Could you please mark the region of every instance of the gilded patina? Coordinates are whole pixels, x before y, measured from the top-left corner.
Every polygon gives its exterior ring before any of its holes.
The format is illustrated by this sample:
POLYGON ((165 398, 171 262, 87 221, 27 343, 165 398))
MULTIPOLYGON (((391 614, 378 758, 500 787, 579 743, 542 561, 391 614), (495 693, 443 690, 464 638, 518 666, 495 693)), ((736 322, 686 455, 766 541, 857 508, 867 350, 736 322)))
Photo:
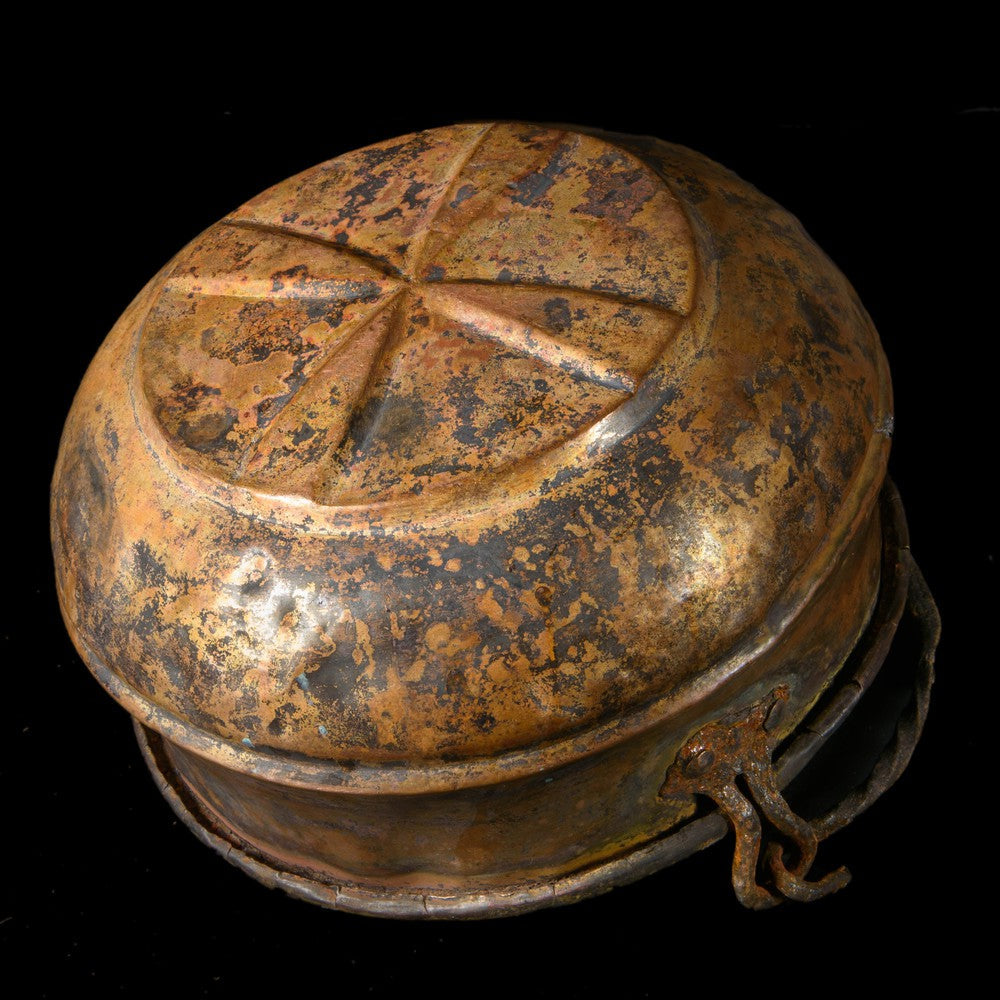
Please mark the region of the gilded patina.
POLYGON ((340 156, 268 189, 195 238, 147 285, 115 326, 87 374, 67 422, 53 483, 52 527, 60 598, 73 639, 98 679, 166 744, 162 752, 219 825, 304 875, 413 886, 498 885, 567 870, 637 847, 691 814, 692 797, 674 810, 655 795, 666 767, 689 734, 736 701, 786 685, 788 732, 816 701, 863 630, 876 600, 881 558, 878 506, 893 423, 889 379, 876 332, 852 289, 792 216, 722 167, 689 150, 655 140, 517 123, 472 123, 408 135, 340 156), (297 840, 293 788, 308 819, 297 840), (355 836, 362 813, 384 823, 355 836))

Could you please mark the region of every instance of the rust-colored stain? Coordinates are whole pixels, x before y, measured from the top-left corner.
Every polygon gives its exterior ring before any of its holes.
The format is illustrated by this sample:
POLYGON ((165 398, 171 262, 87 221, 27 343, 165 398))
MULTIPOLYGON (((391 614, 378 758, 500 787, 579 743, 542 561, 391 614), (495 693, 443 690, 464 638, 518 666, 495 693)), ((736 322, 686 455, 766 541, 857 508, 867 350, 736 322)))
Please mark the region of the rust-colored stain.
POLYGON ((807 901, 821 897, 846 886, 850 876, 843 867, 814 882, 805 879, 817 855, 818 837, 809 822, 796 815, 781 794, 771 760, 789 691, 783 685, 747 710, 741 708, 702 728, 680 749, 659 791, 664 799, 687 798, 696 793, 713 798, 734 829, 736 838, 733 868, 733 883, 739 899, 750 909, 769 909, 785 898, 807 901), (780 840, 768 843, 765 855, 777 891, 772 892, 757 882, 757 867, 763 838, 761 816, 795 847, 796 855, 793 867, 788 868, 780 840), (747 795, 737 784, 742 777, 747 795))
POLYGON ((888 374, 875 330, 849 285, 790 215, 729 172, 692 151, 653 140, 515 123, 475 123, 417 133, 340 156, 268 189, 193 240, 147 285, 115 326, 87 374, 67 422, 53 485, 52 525, 60 599, 79 651, 109 691, 165 742, 161 755, 220 830, 305 881, 426 897, 476 884, 496 896, 638 847, 690 814, 694 800, 672 811, 655 793, 676 751, 696 726, 785 684, 788 732, 820 696, 865 626, 877 596, 881 548, 878 509, 893 421, 888 374))

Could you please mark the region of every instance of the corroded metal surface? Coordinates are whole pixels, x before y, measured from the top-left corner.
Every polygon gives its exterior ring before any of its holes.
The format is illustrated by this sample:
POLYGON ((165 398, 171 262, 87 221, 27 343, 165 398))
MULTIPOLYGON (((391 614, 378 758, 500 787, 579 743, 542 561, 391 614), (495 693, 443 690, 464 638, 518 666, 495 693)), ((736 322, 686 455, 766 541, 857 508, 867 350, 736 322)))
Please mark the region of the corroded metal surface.
MULTIPOLYGON (((172 808, 199 839, 269 888, 280 888, 295 896, 334 909, 396 917, 444 919, 505 915, 574 902, 654 873, 725 837, 728 823, 719 810, 685 822, 658 837, 598 862, 547 878, 525 879, 492 887, 463 884, 430 892, 406 891, 388 884, 361 887, 356 879, 321 878, 315 869, 297 872, 237 834, 228 823, 206 809, 172 765, 165 742, 156 732, 136 723, 136 731, 147 765, 172 808)), ((781 788, 799 776, 812 757, 832 738, 870 686, 882 666, 907 602, 922 631, 922 651, 914 671, 914 700, 898 720, 895 736, 872 766, 870 776, 827 814, 809 819, 816 837, 827 837, 863 811, 900 776, 919 738, 927 711, 940 624, 937 611, 909 551, 905 519, 898 495, 890 482, 883 494, 884 520, 882 578, 878 603, 869 625, 842 672, 776 760, 774 780, 781 788)))
POLYGON ((778 789, 772 758, 777 741, 775 734, 788 698, 788 690, 781 686, 747 709, 737 709, 702 728, 680 749, 658 793, 666 800, 701 794, 713 799, 734 829, 733 885, 741 902, 753 909, 771 908, 783 897, 803 901, 819 898, 846 886, 850 876, 843 867, 817 881, 806 880, 816 856, 819 840, 810 823, 794 813, 778 789), (796 857, 792 867, 788 867, 780 841, 765 839, 762 817, 795 847, 796 857), (757 867, 762 846, 776 892, 759 883, 757 867), (746 792, 738 784, 738 778, 743 780, 746 792))
POLYGON ((52 522, 60 598, 74 641, 98 679, 141 720, 164 735, 173 764, 205 807, 297 868, 432 886, 477 879, 495 887, 532 864, 554 872, 640 844, 683 818, 655 801, 658 780, 687 736, 741 699, 788 686, 787 733, 813 704, 862 631, 878 592, 880 492, 892 419, 888 377, 876 333, 849 285, 788 214, 723 168, 688 150, 652 140, 485 122, 433 130, 349 153, 275 186, 200 235, 148 284, 110 334, 84 381, 67 424, 54 478, 52 522), (352 816, 382 815, 382 826, 361 838, 352 816), (316 818, 313 833, 302 832, 297 807, 316 818))

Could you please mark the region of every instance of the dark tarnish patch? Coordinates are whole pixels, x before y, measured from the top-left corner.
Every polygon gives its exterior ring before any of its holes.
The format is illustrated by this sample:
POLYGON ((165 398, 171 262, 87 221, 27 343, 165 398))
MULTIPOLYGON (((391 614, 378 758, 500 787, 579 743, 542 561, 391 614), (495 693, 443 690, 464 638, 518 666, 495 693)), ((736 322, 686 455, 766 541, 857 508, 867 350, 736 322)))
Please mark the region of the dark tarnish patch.
POLYGON ((412 180, 403 195, 403 199, 409 209, 413 211, 425 209, 428 205, 430 200, 429 196, 419 197, 422 192, 428 189, 430 185, 421 181, 412 180))
POLYGON ((327 454, 327 430, 315 431, 307 424, 303 424, 292 436, 292 446, 283 444, 269 450, 264 472, 271 473, 279 462, 294 454, 304 462, 314 466, 321 458, 327 454), (296 445, 295 441, 296 435, 300 440, 296 445), (308 441, 306 448, 301 446, 308 441))
POLYGON ((80 461, 86 472, 86 479, 90 489, 90 494, 102 509, 107 506, 107 487, 108 475, 100 458, 92 448, 82 448, 80 452, 80 461))
POLYGON ((290 702, 286 702, 275 709, 274 717, 267 727, 268 732, 273 736, 280 737, 289 727, 294 725, 294 717, 298 711, 298 707, 294 704, 290 702))
POLYGON ((452 201, 450 202, 449 207, 453 209, 457 208, 465 201, 477 193, 477 188, 472 183, 465 183, 457 191, 452 201))
POLYGON ((119 446, 119 440, 118 435, 109 417, 105 423, 104 435, 104 440, 107 447, 107 452, 112 463, 116 462, 119 446))
POLYGON ((299 281, 309 274, 309 268, 303 264, 299 264, 283 270, 278 270, 272 274, 272 291, 276 293, 282 291, 288 286, 294 286, 297 280, 299 281))
POLYGON ((545 301, 544 308, 547 322, 554 331, 562 331, 567 329, 572 325, 573 319, 568 298, 555 297, 545 301))
POLYGON ((827 309, 815 297, 804 292, 800 289, 797 293, 797 303, 799 310, 806 319, 814 340, 841 354, 849 354, 849 347, 843 343, 839 326, 834 320, 827 309))
POLYGON ((567 159, 571 148, 564 143, 556 149, 547 164, 538 171, 529 174, 517 181, 510 184, 511 192, 511 200, 525 207, 537 207, 543 204, 543 199, 555 182, 564 172, 568 165, 567 159))
POLYGON ((160 644, 157 650, 159 663, 173 686, 179 690, 188 690, 193 676, 192 664, 188 659, 180 654, 179 650, 168 644, 160 644))
POLYGON ((167 578, 167 571, 165 563, 157 557, 146 540, 141 540, 133 544, 133 565, 134 571, 142 586, 162 588, 167 578))
POLYGON ((237 446, 235 442, 227 440, 228 436, 237 422, 238 414, 234 409, 227 407, 221 412, 207 413, 190 423, 187 419, 182 420, 177 430, 178 436, 186 446, 199 453, 210 453, 226 450, 233 451, 237 446))
MULTIPOLYGON (((107 542, 112 512, 109 501, 111 489, 107 470, 101 458, 92 445, 82 444, 68 458, 62 486, 56 493, 60 538, 65 554, 76 552, 81 564, 102 552, 107 542)), ((78 574, 82 585, 86 585, 86 571, 78 574)), ((61 560, 57 560, 57 569, 61 569, 61 560)))
POLYGON ((346 202, 338 211, 332 221, 336 223, 342 223, 350 227, 361 213, 364 207, 374 202, 379 193, 389 182, 390 176, 387 172, 380 175, 372 173, 362 174, 358 183, 346 191, 346 202))
POLYGON ((351 733, 352 740, 358 733, 361 745, 373 748, 379 747, 378 732, 364 708, 368 694, 366 682, 359 675, 359 669, 352 656, 354 647, 346 641, 336 651, 309 668, 307 674, 311 694, 322 704, 329 708, 320 716, 325 719, 325 728, 337 738, 344 731, 351 733))
POLYGON ((486 428, 481 437, 479 429, 472 425, 459 425, 452 432, 456 441, 467 447, 479 448, 484 446, 487 438, 507 429, 508 422, 503 420, 501 425, 491 432, 491 427, 486 428))
MULTIPOLYGON (((170 409, 190 413, 199 408, 207 398, 221 396, 221 388, 200 382, 196 382, 189 378, 183 382, 175 383, 171 386, 170 409)), ((205 331, 209 334, 214 331, 205 331)), ((168 406, 165 402, 164 409, 168 406)))
POLYGON ((496 725, 496 718, 488 712, 483 712, 473 717, 473 723, 480 732, 487 733, 491 732, 496 725))
POLYGON ((348 435, 356 450, 362 450, 376 438, 381 446, 393 450, 406 449, 407 443, 426 426, 428 417, 425 402, 420 397, 409 395, 405 397, 389 394, 379 399, 373 399, 357 412, 358 420, 352 424, 348 435))
POLYGON ((305 422, 292 433, 292 441, 294 445, 298 445, 314 437, 316 433, 316 429, 310 426, 307 421, 305 422))
POLYGON ((654 178, 647 170, 633 166, 631 161, 619 150, 608 150, 598 158, 597 165, 586 172, 590 185, 585 195, 585 202, 573 208, 572 212, 610 220, 622 225, 628 224, 658 190, 659 186, 654 178))
POLYGON ((709 190, 705 183, 696 175, 687 173, 677 173, 671 172, 673 183, 682 190, 687 200, 696 205, 707 201, 710 196, 709 190))
POLYGON ((201 347, 210 357, 228 361, 235 365, 253 363, 266 360, 277 351, 294 354, 301 350, 302 342, 298 334, 291 332, 286 323, 282 322, 278 309, 270 302, 254 302, 241 305, 232 328, 243 332, 242 338, 233 336, 233 330, 228 327, 222 330, 210 326, 201 333, 201 347))
MULTIPOLYGON (((840 480, 844 482, 850 481, 863 458, 867 449, 867 440, 861 435, 846 437, 844 438, 842 445, 833 449, 833 461, 840 480)), ((891 429, 891 416, 889 419, 891 429)))
POLYGON ((256 413, 256 423, 258 428, 266 427, 304 383, 306 379, 306 367, 314 358, 318 352, 313 351, 296 357, 291 370, 283 379, 288 387, 287 392, 264 400, 255 407, 256 413))
POLYGON ((817 439, 831 422, 831 415, 821 404, 813 401, 805 415, 799 408, 786 403, 782 404, 781 416, 772 421, 769 431, 772 438, 788 448, 792 455, 797 472, 801 475, 809 473, 829 502, 831 498, 831 486, 818 463, 820 451, 817 439))
POLYGON ((747 434, 753 436, 756 426, 752 421, 740 417, 737 412, 723 410, 720 415, 719 429, 713 438, 714 449, 717 453, 708 463, 709 468, 717 476, 730 499, 735 503, 742 506, 746 503, 744 496, 751 498, 757 495, 757 480, 766 470, 760 463, 748 468, 742 460, 743 449, 739 446, 741 436, 747 434), (731 492, 733 487, 739 488, 741 493, 731 492))

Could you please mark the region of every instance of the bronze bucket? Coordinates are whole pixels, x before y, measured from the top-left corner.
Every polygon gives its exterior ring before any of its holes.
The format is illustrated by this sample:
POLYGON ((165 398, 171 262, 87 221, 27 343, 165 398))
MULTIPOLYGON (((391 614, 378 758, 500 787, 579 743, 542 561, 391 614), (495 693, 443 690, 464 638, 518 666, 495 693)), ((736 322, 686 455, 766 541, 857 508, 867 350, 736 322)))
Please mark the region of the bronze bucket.
POLYGON ((901 503, 885 472, 893 423, 890 379, 876 331, 850 285, 787 212, 705 156, 658 140, 520 123, 471 123, 404 136, 341 156, 270 188, 194 239, 149 282, 112 330, 83 381, 65 428, 53 484, 52 533, 62 611, 78 651, 102 685, 132 713, 148 764, 171 805, 198 836, 259 880, 328 907, 401 917, 487 917, 571 901, 644 876, 734 831, 733 887, 754 908, 822 896, 846 884, 847 872, 812 873, 818 842, 870 803, 905 767, 926 713, 938 627, 936 610, 910 554, 901 503), (836 730, 877 674, 907 602, 923 626, 911 705, 868 778, 822 815, 801 818, 781 792, 836 730))

